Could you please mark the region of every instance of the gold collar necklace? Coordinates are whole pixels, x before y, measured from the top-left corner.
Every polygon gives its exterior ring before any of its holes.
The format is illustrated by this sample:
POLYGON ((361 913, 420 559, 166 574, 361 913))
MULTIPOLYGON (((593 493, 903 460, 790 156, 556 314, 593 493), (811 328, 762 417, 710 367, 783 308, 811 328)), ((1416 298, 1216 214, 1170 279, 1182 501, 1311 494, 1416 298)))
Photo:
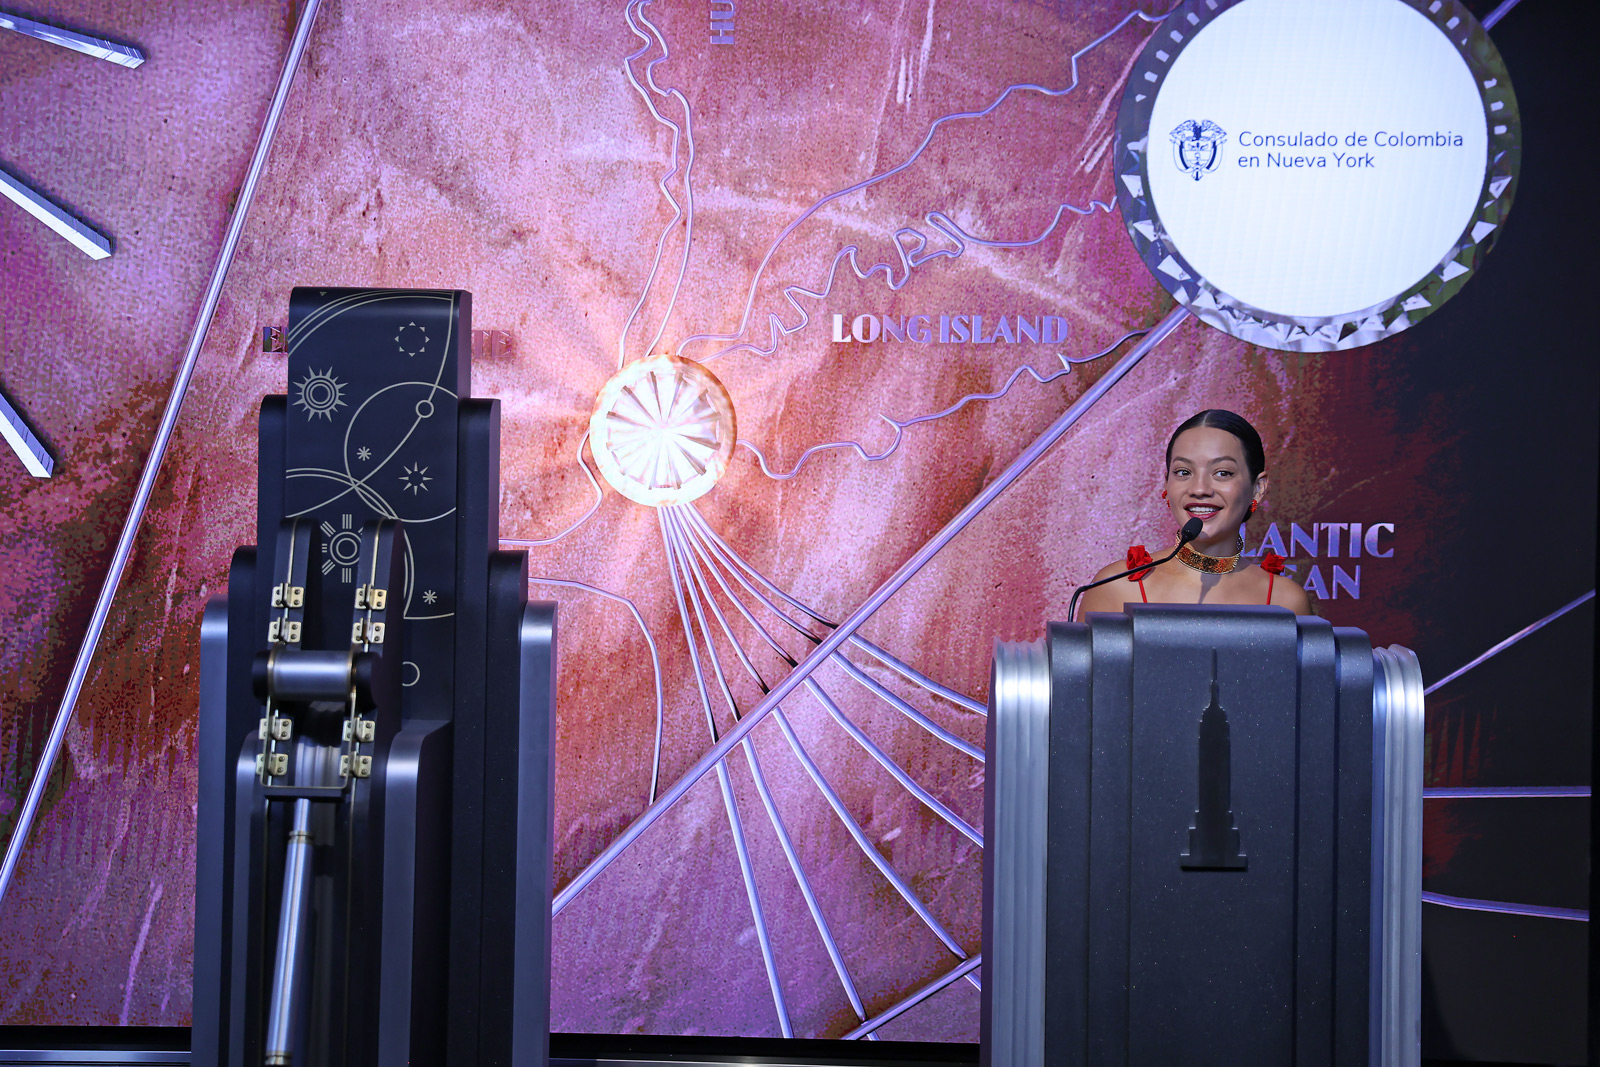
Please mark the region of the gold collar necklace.
POLYGON ((1184 544, 1178 549, 1177 560, 1194 570, 1211 574, 1222 574, 1231 572, 1236 568, 1244 547, 1242 536, 1237 539, 1234 555, 1227 557, 1216 557, 1205 554, 1191 548, 1189 544, 1184 544))

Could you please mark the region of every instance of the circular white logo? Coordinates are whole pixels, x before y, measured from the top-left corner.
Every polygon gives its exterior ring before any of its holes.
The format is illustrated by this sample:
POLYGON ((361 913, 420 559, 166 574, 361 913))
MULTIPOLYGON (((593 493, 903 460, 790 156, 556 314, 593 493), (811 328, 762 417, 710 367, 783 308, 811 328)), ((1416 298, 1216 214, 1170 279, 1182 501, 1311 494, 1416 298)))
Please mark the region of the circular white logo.
POLYGON ((1283 0, 1193 0, 1162 21, 1134 68, 1119 117, 1119 197, 1130 233, 1157 278, 1197 315, 1237 336, 1274 347, 1308 350, 1353 347, 1406 328, 1458 290, 1509 209, 1518 154, 1515 98, 1493 45, 1458 0, 1341 0, 1335 5, 1283 0))
POLYGON ((727 469, 736 443, 736 422, 732 403, 722 383, 702 364, 668 354, 660 354, 627 364, 602 387, 590 419, 590 446, 602 476, 612 487, 632 501, 654 507, 687 503, 707 493, 727 469))

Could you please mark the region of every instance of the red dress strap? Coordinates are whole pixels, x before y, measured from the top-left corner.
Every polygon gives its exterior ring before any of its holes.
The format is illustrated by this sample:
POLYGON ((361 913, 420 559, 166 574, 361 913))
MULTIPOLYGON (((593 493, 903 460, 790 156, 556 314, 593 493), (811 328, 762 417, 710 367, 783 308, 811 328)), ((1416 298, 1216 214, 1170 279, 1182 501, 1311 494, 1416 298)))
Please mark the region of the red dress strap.
POLYGON ((1134 572, 1128 575, 1128 580, 1138 584, 1143 602, 1148 603, 1148 597, 1143 582, 1144 578, 1151 568, 1144 566, 1154 561, 1143 545, 1135 545, 1128 548, 1125 563, 1125 568, 1134 572))
POLYGON ((1276 576, 1284 572, 1286 564, 1285 558, 1271 552, 1263 552, 1258 565, 1269 574, 1269 581, 1266 602, 1269 606, 1272 602, 1272 592, 1276 576))

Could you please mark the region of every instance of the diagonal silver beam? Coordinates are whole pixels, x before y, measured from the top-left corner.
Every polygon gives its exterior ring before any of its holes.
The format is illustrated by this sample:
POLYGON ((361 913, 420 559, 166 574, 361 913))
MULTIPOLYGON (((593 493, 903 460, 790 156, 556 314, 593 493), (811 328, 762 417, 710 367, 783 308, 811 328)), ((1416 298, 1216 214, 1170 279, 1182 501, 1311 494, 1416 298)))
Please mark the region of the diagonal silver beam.
MULTIPOLYGON (((765 969, 783 1037, 793 1038, 792 1028, 752 862, 726 760, 721 760, 715 766, 737 853, 743 882, 757 935, 765 969)), ((676 602, 712 738, 717 735, 701 661, 697 652, 695 631, 685 604, 685 586, 693 599, 692 577, 677 559, 666 512, 658 510, 665 555, 674 590, 676 602)), ((694 610, 705 638, 712 661, 731 709, 734 705, 715 655, 715 650, 698 601, 694 601, 694 610)))
POLYGON ((853 633, 1055 444, 1066 432, 1149 353, 1190 315, 1182 305, 1173 309, 1014 460, 807 655, 800 665, 781 680, 765 697, 612 842, 554 896, 553 914, 557 914, 730 752, 735 745, 801 685, 851 637, 853 633))
MULTIPOLYGON (((781 728, 796 758, 864 855, 890 883, 918 916, 951 952, 961 957, 965 955, 958 944, 868 839, 858 823, 829 784, 779 707, 774 709, 772 716, 781 728)), ((704 554, 699 544, 694 544, 725 595, 774 650, 784 657, 791 667, 797 666, 732 592, 704 554)), ((807 691, 821 703, 832 704, 814 679, 807 679, 807 691)), ((770 600, 741 580, 740 584, 780 617, 784 617, 770 600)), ((764 693, 768 688, 760 675, 746 663, 764 693)), ((678 526, 679 532, 692 538, 697 536, 691 526, 678 526)), ((859 1018, 865 1019, 864 1011, 851 995, 859 1018)), ((747 754, 754 756, 747 737, 744 742, 747 754)), ((724 559, 722 564, 729 567, 735 578, 739 576, 724 559)), ((808 639, 814 642, 819 639, 807 633, 808 639)), ((842 960, 836 960, 836 966, 842 968, 842 960)), ((794 626, 793 620, 784 619, 794 626)))
POLYGON ((129 68, 135 68, 146 62, 143 53, 137 48, 50 25, 0 11, 0 29, 8 30, 129 68))
MULTIPOLYGON (((832 658, 833 663, 871 692, 936 737, 982 763, 985 757, 981 751, 938 725, 918 710, 867 675, 843 654, 836 653, 832 658)), ((668 518, 679 539, 680 552, 687 555, 692 552, 704 561, 724 593, 769 646, 792 667, 797 666, 796 662, 751 615, 729 588, 711 562, 702 536, 681 518, 669 514, 668 518)), ((765 692, 766 685, 739 647, 723 619, 724 630, 738 655, 765 692)), ((797 625, 784 616, 771 601, 757 594, 734 572, 734 577, 775 613, 793 626, 797 625)), ((813 644, 820 639, 801 628, 796 627, 813 644)), ((708 587, 705 595, 710 599, 710 592, 708 587)))
POLYGON ((982 955, 978 954, 964 960, 950 971, 928 983, 883 1012, 866 1021, 860 1026, 844 1035, 842 1040, 850 1040, 872 1035, 881 1027, 961 978, 972 974, 982 963, 982 955))
MULTIPOLYGON (((693 526, 739 582, 765 603, 773 613, 815 643, 818 639, 797 625, 769 600, 752 589, 739 572, 743 571, 767 590, 795 610, 831 630, 836 624, 781 589, 735 551, 709 525, 691 504, 683 509, 693 526)), ((872 656, 906 680, 969 711, 981 715, 988 714, 985 706, 929 677, 858 634, 851 634, 850 643, 872 656)))
POLYGON ((1596 591, 1592 589, 1562 607, 1511 635, 1464 665, 1428 686, 1424 691, 1425 697, 1502 652, 1595 597, 1596 591))
POLYGON ((904 788, 942 820, 982 849, 984 836, 913 779, 898 763, 869 738, 861 728, 851 720, 813 679, 807 679, 807 688, 837 723, 881 766, 904 788))
POLYGON ((21 460, 30 474, 40 478, 50 478, 53 472, 54 460, 20 414, 4 395, 0 393, 0 434, 21 460))
POLYGON ((1589 786, 1538 786, 1480 787, 1462 786, 1458 787, 1428 787, 1423 790, 1424 799, 1496 799, 1519 798, 1589 798, 1593 789, 1589 786))
POLYGON ((1520 2, 1520 0, 1504 0, 1488 15, 1481 22, 1485 30, 1491 29, 1496 24, 1520 2))
POLYGON ((20 206, 28 213, 93 260, 100 260, 112 255, 111 241, 60 206, 5 170, 0 169, 0 194, 20 206))
MULTIPOLYGON (((866 1019, 865 1010, 816 895, 771 792, 751 738, 746 737, 742 745, 758 793, 818 932, 844 990, 858 1019, 866 1019)), ((705 602, 710 608, 745 669, 764 691, 765 684, 759 673, 738 644, 724 614, 717 606, 709 586, 691 554, 684 529, 678 525, 670 508, 663 508, 660 513, 677 540, 678 556, 692 565, 705 602)), ((706 641, 710 642, 710 634, 706 631, 706 641)), ((730 705, 736 717, 738 709, 730 705)), ((722 585, 724 593, 728 595, 727 587, 722 585)))
POLYGON ((136 538, 178 418, 270 150, 281 114, 312 30, 320 0, 307 0, 294 36, 212 274, 148 456, 59 707, 0 866, 0 908, 10 885, 64 739, 124 570, 132 554, 136 538))

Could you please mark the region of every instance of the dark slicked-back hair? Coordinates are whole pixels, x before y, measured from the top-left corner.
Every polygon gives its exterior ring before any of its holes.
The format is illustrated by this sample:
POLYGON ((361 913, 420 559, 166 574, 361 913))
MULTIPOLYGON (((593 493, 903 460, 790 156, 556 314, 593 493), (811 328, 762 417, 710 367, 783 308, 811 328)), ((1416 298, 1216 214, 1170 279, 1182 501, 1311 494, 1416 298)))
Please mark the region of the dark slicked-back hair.
POLYGON ((1174 443, 1183 432, 1196 428, 1215 428, 1231 434, 1240 441, 1244 452, 1244 461, 1252 483, 1264 472, 1266 465, 1263 445, 1259 434, 1247 420, 1234 412, 1222 409, 1207 409, 1196 414, 1179 425, 1172 434, 1166 452, 1166 461, 1170 468, 1174 443))

